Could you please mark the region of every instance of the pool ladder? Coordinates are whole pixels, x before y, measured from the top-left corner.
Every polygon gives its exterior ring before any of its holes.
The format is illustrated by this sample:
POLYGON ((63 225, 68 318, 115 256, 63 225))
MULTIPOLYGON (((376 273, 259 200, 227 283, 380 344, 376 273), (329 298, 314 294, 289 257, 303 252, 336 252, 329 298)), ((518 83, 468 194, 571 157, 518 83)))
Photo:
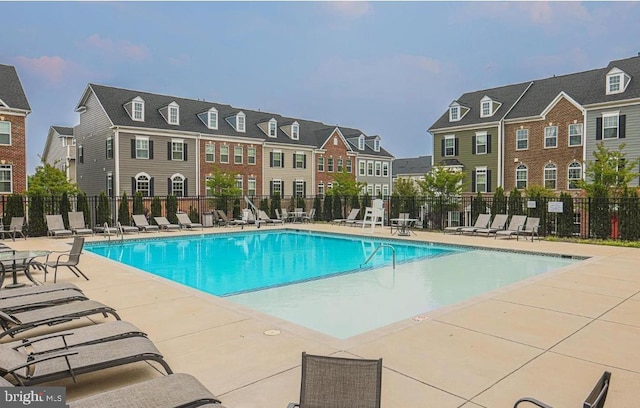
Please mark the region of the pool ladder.
POLYGON ((392 256, 393 268, 395 271, 396 259, 396 253, 395 249, 392 245, 383 243, 378 246, 367 259, 364 263, 359 266, 362 267, 368 263, 373 257, 381 248, 386 247, 390 248, 392 251, 392 256))

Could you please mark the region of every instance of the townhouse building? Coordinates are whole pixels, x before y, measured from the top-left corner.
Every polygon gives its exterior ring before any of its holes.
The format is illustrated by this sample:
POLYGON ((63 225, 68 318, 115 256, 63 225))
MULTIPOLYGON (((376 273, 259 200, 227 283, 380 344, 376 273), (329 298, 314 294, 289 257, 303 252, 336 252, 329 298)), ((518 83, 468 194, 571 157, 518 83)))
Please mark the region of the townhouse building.
POLYGON ((24 193, 27 188, 26 153, 26 119, 31 110, 29 103, 15 67, 0 64, 0 194, 24 193))
POLYGON ((425 179, 424 175, 431 171, 433 158, 432 156, 417 156, 419 157, 403 158, 396 158, 393 163, 392 174, 392 179, 395 186, 397 180, 402 179, 411 180, 417 188, 417 182, 425 179))
POLYGON ((76 152, 75 139, 72 127, 56 126, 50 126, 42 155, 42 160, 54 167, 64 172, 68 181, 72 183, 76 183, 76 152))
POLYGON ((300 196, 306 197, 325 193, 333 179, 332 173, 343 169, 357 177, 354 168, 357 156, 366 160, 379 162, 380 176, 374 179, 382 191, 390 189, 392 155, 380 147, 380 136, 367 136, 357 129, 329 126, 318 122, 286 117, 277 114, 238 108, 222 104, 94 84, 88 84, 76 108, 81 120, 73 130, 76 139, 78 186, 89 195, 96 195, 103 191, 112 196, 142 192, 144 196, 164 195, 191 196, 208 194, 207 181, 216 170, 236 174, 236 184, 246 196, 261 196, 279 193, 281 197, 300 196), (364 141, 362 149, 355 149, 344 135, 346 133, 364 141), (389 174, 384 182, 383 169, 389 174))
POLYGON ((357 161, 356 159, 357 171, 356 180, 365 183, 364 190, 369 196, 382 197, 386 197, 391 194, 392 182, 392 166, 393 156, 387 151, 381 147, 381 139, 379 135, 371 136, 367 136, 357 131, 348 132, 346 139, 357 154, 357 161))

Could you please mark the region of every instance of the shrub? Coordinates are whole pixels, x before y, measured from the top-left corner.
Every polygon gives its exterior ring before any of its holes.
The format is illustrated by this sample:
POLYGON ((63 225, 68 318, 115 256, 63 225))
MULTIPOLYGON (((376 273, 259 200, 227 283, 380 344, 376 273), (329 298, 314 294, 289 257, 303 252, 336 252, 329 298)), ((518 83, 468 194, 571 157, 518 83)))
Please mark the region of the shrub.
POLYGON ((270 217, 273 218, 277 218, 275 210, 281 211, 281 203, 280 194, 276 193, 272 195, 271 200, 271 204, 270 217))
POLYGON ((45 220, 44 205, 44 197, 39 194, 34 194, 30 196, 29 215, 29 236, 45 236, 47 233, 47 229, 45 220))
POLYGON ((323 219, 326 221, 330 221, 334 219, 332 216, 332 200, 330 195, 325 195, 324 199, 324 203, 323 208, 324 206, 323 219))
POLYGON ((109 199, 106 195, 104 191, 99 194, 96 213, 96 221, 97 225, 102 226, 106 223, 111 226, 111 220, 110 203, 109 199))
POLYGON ((178 203, 176 195, 168 195, 166 198, 165 208, 166 212, 166 217, 170 223, 174 224, 178 224, 177 216, 176 215, 178 208, 178 203))
POLYGON ((85 220, 85 223, 90 224, 92 219, 91 214, 89 208, 88 201, 86 193, 82 192, 79 192, 77 196, 77 211, 82 212, 85 220))
POLYGON ((131 219, 129 209, 128 198, 126 192, 124 192, 121 199, 119 206, 118 213, 118 221, 123 225, 130 225, 131 219))
POLYGON ((71 207, 67 192, 64 192, 61 197, 60 206, 60 213, 62 216, 63 222, 66 229, 67 227, 68 230, 69 225, 68 212, 71 211, 71 207))
POLYGON ((133 214, 136 215, 140 214, 144 214, 143 196, 141 192, 140 193, 139 191, 134 194, 133 199, 133 214))
POLYGON ((154 217, 162 216, 162 204, 160 199, 158 196, 154 196, 152 200, 151 207, 151 218, 150 223, 154 225, 157 223, 155 223, 155 219, 154 217))

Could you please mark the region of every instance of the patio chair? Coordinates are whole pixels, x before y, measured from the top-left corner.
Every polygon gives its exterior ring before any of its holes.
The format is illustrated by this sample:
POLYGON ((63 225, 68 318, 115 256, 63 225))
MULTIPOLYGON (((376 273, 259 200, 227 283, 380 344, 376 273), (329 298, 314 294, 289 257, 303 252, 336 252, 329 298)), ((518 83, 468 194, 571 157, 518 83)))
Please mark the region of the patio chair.
POLYGON ((16 334, 41 326, 49 326, 74 320, 83 317, 98 314, 102 314, 105 318, 109 313, 118 320, 121 320, 119 316, 114 309, 96 301, 90 300, 84 300, 31 310, 22 312, 8 313, 0 310, 0 326, 3 330, 0 334, 0 338, 8 335, 12 337, 16 334))
POLYGON ((76 285, 69 283, 54 283, 56 284, 51 284, 35 286, 27 286, 19 288, 15 288, 10 290, 0 290, 0 300, 32 295, 36 294, 53 292, 58 291, 73 291, 78 292, 82 295, 82 291, 76 285))
POLYGON ((258 217, 259 221, 263 221, 268 225, 283 224, 283 220, 272 219, 268 216, 264 210, 259 210, 258 215, 258 217))
POLYGON ((78 267, 78 266, 84 243, 84 237, 75 236, 71 249, 62 253, 55 258, 55 260, 48 260, 43 264, 45 273, 44 277, 45 283, 47 278, 48 268, 54 268, 54 284, 57 280, 57 271, 59 267, 66 267, 73 272, 76 277, 83 276, 86 280, 90 280, 78 267))
POLYGON ((203 224, 199 223, 192 222, 188 215, 185 213, 177 213, 178 222, 180 226, 180 227, 184 227, 188 229, 192 229, 197 228, 203 229, 203 224))
POLYGON ((60 291, 47 292, 9 298, 7 299, 0 299, 0 310, 7 312, 18 312, 33 309, 80 300, 87 300, 88 298, 81 292, 73 290, 58 290, 60 291))
POLYGON ((284 222, 289 222, 292 216, 292 214, 289 214, 287 209, 283 209, 281 210, 282 214, 281 220, 284 222))
POLYGON ((15 241, 16 235, 20 234, 19 235, 26 239, 26 237, 23 231, 24 229, 24 223, 25 217, 12 217, 10 224, 6 230, 3 227, 1 232, 4 240, 4 236, 7 235, 11 236, 12 240, 15 241))
POLYGON ((407 223, 406 222, 409 218, 409 213, 399 213, 399 217, 396 219, 391 219, 390 222, 390 230, 392 235, 393 235, 394 228, 397 232, 398 231, 403 223, 407 223))
POLYGON ((93 231, 85 224, 84 215, 82 211, 78 212, 68 212, 69 223, 69 227, 73 233, 77 235, 84 234, 88 234, 93 235, 93 231))
POLYGON ((355 359, 323 356, 310 355, 302 352, 302 375, 300 397, 300 403, 289 403, 288 408, 298 407, 303 408, 309 407, 356 408, 379 408, 381 404, 382 359, 374 360, 355 359))
MULTIPOLYGON (((583 404, 583 408, 603 408, 605 403, 610 383, 611 372, 605 371, 600 378, 586 399, 583 404)), ((515 404, 513 408, 517 408, 522 403, 527 402, 542 408, 552 408, 551 406, 533 398, 529 397, 519 399, 515 404)))
POLYGON ((303 215, 302 220, 304 222, 314 222, 316 209, 314 208, 312 208, 307 215, 303 215))
POLYGON ((10 376, 15 383, 25 387, 71 377, 75 384, 78 375, 138 362, 154 361, 160 364, 168 375, 173 372, 153 343, 147 337, 129 337, 107 342, 79 346, 59 351, 40 354, 34 357, 25 351, 17 350, 3 350, 2 357, 0 361, 0 372, 5 373, 5 379, 10 376))
POLYGON ((508 214, 496 214, 491 224, 488 228, 480 228, 475 231, 476 234, 487 234, 487 237, 492 234, 495 234, 497 231, 504 230, 507 223, 508 218, 508 214))
POLYGON ((460 234, 465 233, 470 233, 474 234, 479 229, 483 229, 488 227, 491 220, 491 214, 479 214, 474 225, 469 227, 461 227, 459 231, 460 234))
MULTIPOLYGON (((118 229, 120 226, 118 222, 118 226, 111 226, 106 222, 102 225, 96 225, 94 228, 95 233, 96 233, 107 235, 116 234, 118 233, 118 229)), ((135 232, 139 232, 137 228, 133 227, 130 228, 135 228, 135 232)))
POLYGON ((231 226, 235 226, 239 225, 243 228, 247 223, 247 221, 241 220, 231 220, 227 217, 226 213, 222 210, 218 209, 219 210, 216 210, 220 220, 218 225, 231 226))
POLYGON ((511 237, 513 235, 518 235, 525 224, 527 216, 521 215, 513 215, 509 223, 509 226, 504 230, 500 230, 495 233, 495 239, 498 235, 503 236, 511 237))
POLYGON ((152 225, 148 223, 147 219, 144 214, 134 214, 136 215, 132 215, 132 219, 135 226, 137 227, 139 231, 149 232, 154 231, 159 231, 160 228, 156 225, 152 225))
POLYGON ((180 226, 177 224, 173 224, 165 217, 154 217, 154 219, 157 225, 161 231, 170 232, 168 231, 176 230, 180 230, 180 226))
POLYGON ((255 216, 252 210, 250 209, 246 209, 242 210, 242 221, 246 223, 247 224, 255 224, 256 222, 255 216))
POLYGON ((347 222, 351 222, 351 221, 355 222, 360 210, 359 208, 352 208, 346 219, 334 219, 331 223, 338 224, 347 224, 347 222))
POLYGON ((538 240, 540 240, 538 230, 539 230, 540 218, 536 217, 528 217, 524 226, 517 235, 517 240, 519 237, 519 235, 531 235, 531 241, 534 242, 534 237, 538 237, 538 240))
POLYGON ((212 393, 194 377, 188 374, 176 373, 129 385, 68 402, 69 408, 111 408, 115 406, 119 408, 159 408, 206 407, 224 408, 216 396, 212 393))
POLYGON ((65 229, 63 220, 61 215, 57 214, 55 215, 46 215, 46 221, 48 232, 47 230, 47 235, 56 237, 61 236, 72 235, 73 231, 65 229))

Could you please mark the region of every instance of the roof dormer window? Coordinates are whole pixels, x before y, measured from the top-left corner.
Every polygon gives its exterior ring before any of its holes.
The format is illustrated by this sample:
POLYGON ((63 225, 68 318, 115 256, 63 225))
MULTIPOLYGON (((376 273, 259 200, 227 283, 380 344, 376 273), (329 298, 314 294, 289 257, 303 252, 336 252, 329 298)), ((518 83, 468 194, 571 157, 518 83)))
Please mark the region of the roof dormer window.
POLYGON ((173 102, 168 106, 168 123, 174 125, 179 125, 179 106, 177 103, 173 102))
POLYGON ((379 152, 380 150, 380 140, 379 138, 375 138, 374 141, 374 151, 379 152))
POLYGON ((459 106, 451 106, 449 109, 449 119, 451 122, 458 121, 460 118, 460 110, 459 106))
POLYGON ((606 94, 608 95, 622 93, 625 91, 627 86, 630 81, 631 77, 623 71, 617 68, 612 68, 614 69, 610 70, 606 77, 606 94))
POLYGON ((132 100, 131 105, 131 119, 135 121, 144 121, 144 101, 141 97, 137 97, 132 100))
POLYGON ((277 122, 275 119, 271 119, 268 124, 268 136, 274 138, 277 136, 277 122))
POLYGON ((364 150, 365 148, 365 140, 364 135, 360 135, 358 139, 358 149, 360 150, 364 150))
POLYGON ((243 112, 239 112, 236 116, 236 131, 241 132, 245 132, 246 124, 246 117, 244 113, 243 112))
POLYGON ((208 112, 207 119, 207 127, 210 129, 217 129, 218 127, 218 112, 215 108, 211 108, 208 112))
POLYGON ((294 122, 291 126, 291 138, 294 140, 299 140, 299 124, 296 122, 294 122))

